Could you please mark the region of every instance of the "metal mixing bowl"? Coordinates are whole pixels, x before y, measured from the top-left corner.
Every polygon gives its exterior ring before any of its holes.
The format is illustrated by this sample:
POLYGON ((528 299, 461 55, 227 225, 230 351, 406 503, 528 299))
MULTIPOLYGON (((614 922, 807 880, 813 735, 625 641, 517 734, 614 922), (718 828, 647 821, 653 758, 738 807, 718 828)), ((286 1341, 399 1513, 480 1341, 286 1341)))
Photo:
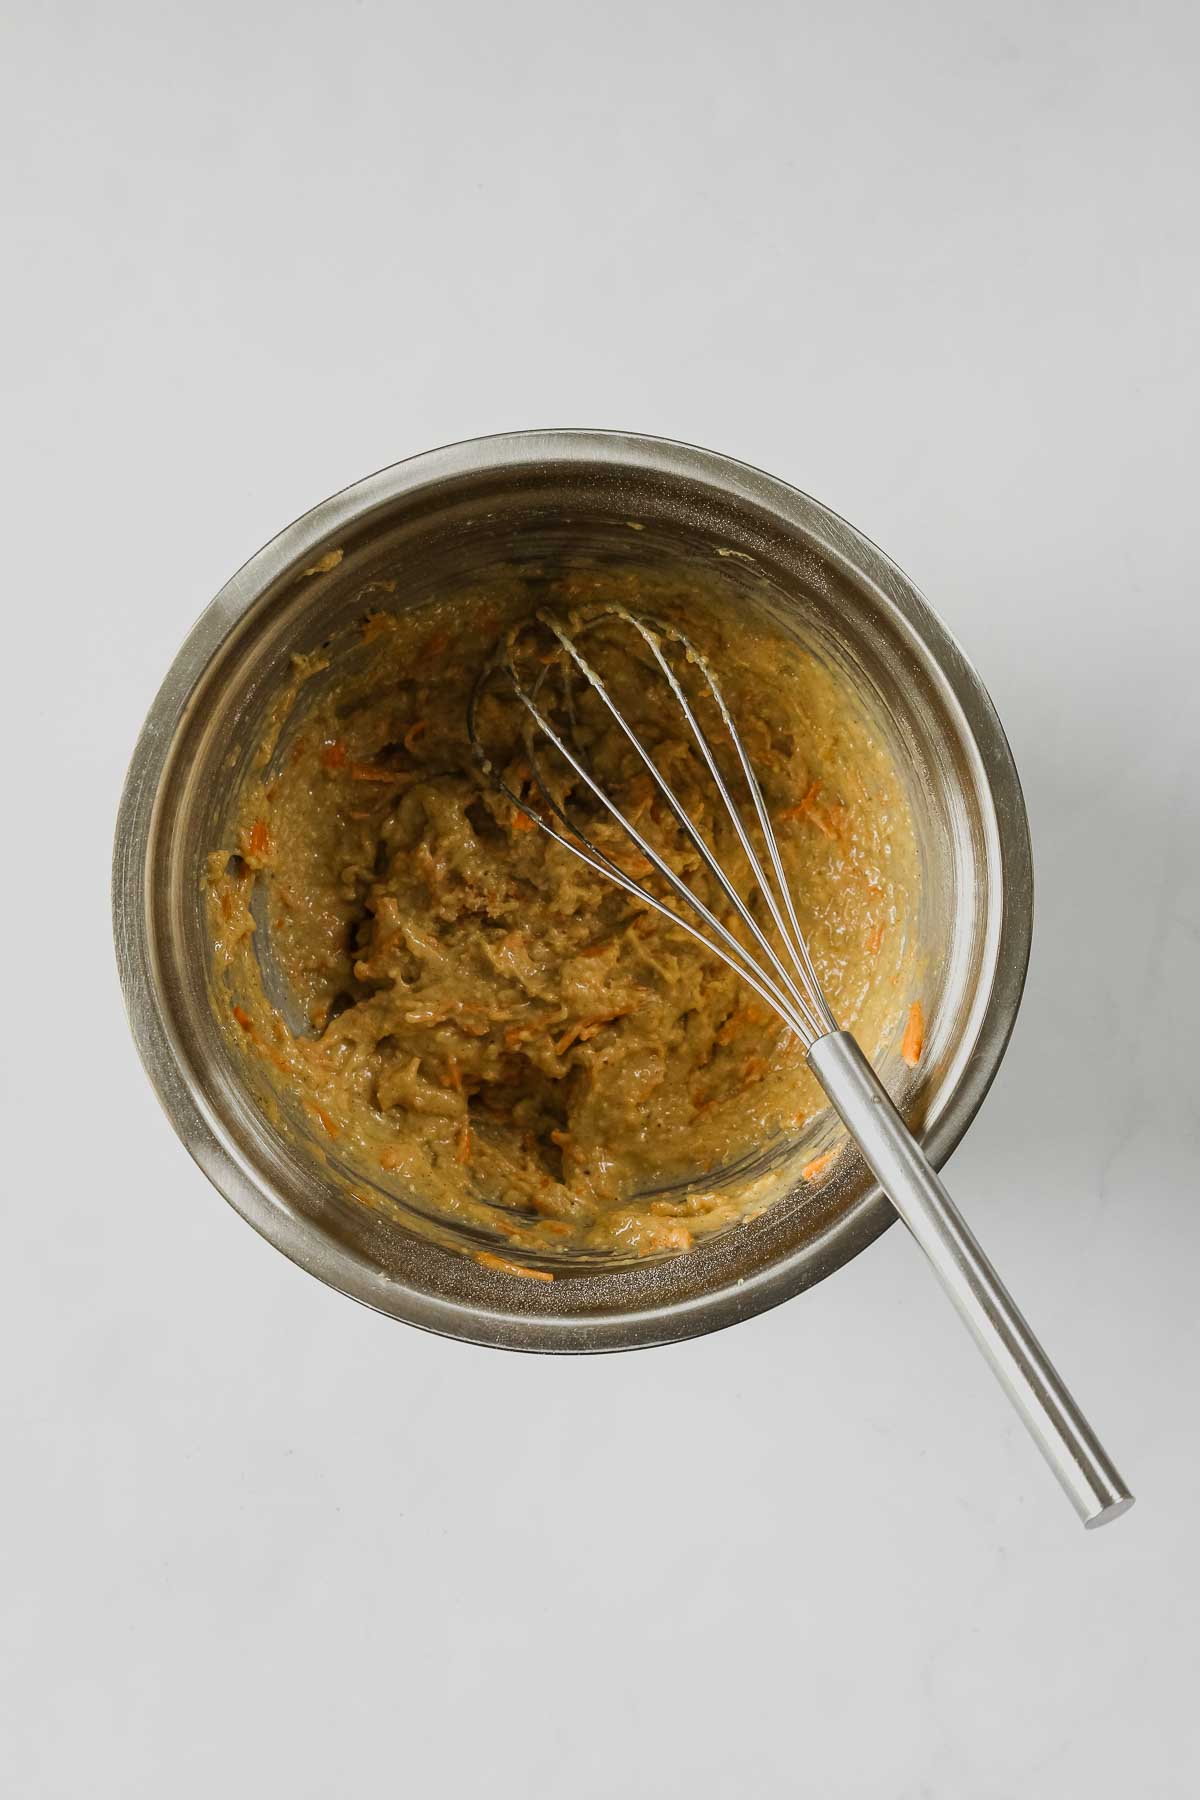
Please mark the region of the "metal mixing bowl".
POLYGON ((1027 821, 1014 763, 994 708, 971 664, 904 575, 867 539, 812 499, 748 466, 667 440, 577 431, 524 433, 466 442, 385 469, 315 507, 257 553, 216 597, 181 648, 152 707, 135 751, 120 807, 114 864, 114 930, 120 972, 138 1051, 178 1134, 220 1192, 261 1233, 302 1267, 354 1298, 415 1325, 491 1345, 550 1351, 598 1351, 669 1341, 722 1327, 786 1299, 846 1263, 891 1224, 895 1214, 856 1156, 843 1156, 824 1187, 787 1194, 762 1215, 672 1259, 535 1281, 496 1272, 351 1198, 317 1150, 271 1124, 214 1014, 201 876, 292 654, 323 644, 371 604, 370 583, 388 575, 400 584, 386 604, 404 605, 461 588, 496 567, 560 568, 580 562, 678 568, 770 611, 836 665, 900 767, 914 819, 922 872, 918 929, 929 1037, 918 1080, 896 1065, 882 1067, 938 1165, 961 1139, 994 1076, 1015 1020, 1030 946, 1032 883, 1027 821))

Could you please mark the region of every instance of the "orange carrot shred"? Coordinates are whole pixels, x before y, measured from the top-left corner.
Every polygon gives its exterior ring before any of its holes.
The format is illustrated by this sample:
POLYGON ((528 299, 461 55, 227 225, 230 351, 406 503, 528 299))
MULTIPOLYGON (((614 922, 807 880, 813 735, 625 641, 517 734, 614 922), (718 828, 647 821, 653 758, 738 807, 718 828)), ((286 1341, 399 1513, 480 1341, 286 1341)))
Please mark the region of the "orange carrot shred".
POLYGON ((548 1282, 554 1279, 552 1272, 523 1266, 486 1251, 476 1251, 473 1259, 482 1266, 503 1273, 548 1282))
POLYGON ((884 925, 882 920, 876 922, 867 938, 866 947, 869 953, 873 955, 878 954, 881 946, 884 932, 884 925))
POLYGON ((911 1005, 901 1048, 901 1054, 905 1062, 911 1067, 917 1066, 922 1052, 924 1037, 924 1023, 920 1001, 914 1001, 911 1005))
POLYGON ((724 1046, 729 1044, 740 1028, 741 1018, 739 1011, 734 1011, 725 1021, 715 1034, 715 1042, 719 1045, 724 1046))
POLYGON ((779 821, 786 821, 798 818, 804 818, 815 826, 826 836, 832 838, 835 834, 828 817, 823 810, 815 804, 822 787, 822 783, 819 779, 813 781, 798 803, 782 810, 778 815, 779 821))
POLYGON ((306 1102, 306 1109, 312 1117, 316 1118, 330 1137, 335 1139, 339 1134, 339 1128, 327 1112, 319 1104, 306 1102))
POLYGON ((345 763, 347 753, 345 743, 334 740, 326 743, 322 748, 320 755, 320 760, 325 767, 331 769, 338 769, 345 763))
POLYGON ((234 1019, 243 1030, 249 1032, 253 1031, 253 1022, 251 1016, 239 1005, 234 1005, 232 1011, 234 1019))
POLYGON ((510 825, 513 831, 526 832, 536 829, 535 821, 526 813, 515 809, 510 825))
POLYGON ((351 762, 348 766, 348 774, 354 781, 397 783, 403 778, 398 772, 380 768, 374 765, 357 762, 351 762))
POLYGON ((403 743, 406 750, 412 752, 417 741, 428 729, 428 721, 420 718, 408 727, 403 736, 403 743))
POLYGON ((258 857, 266 855, 270 848, 270 832, 265 820, 259 818, 253 822, 247 842, 248 851, 250 855, 258 857))
POLYGON ((831 1150, 807 1164, 801 1171, 803 1180, 812 1181, 818 1178, 833 1160, 837 1153, 835 1150, 831 1150))

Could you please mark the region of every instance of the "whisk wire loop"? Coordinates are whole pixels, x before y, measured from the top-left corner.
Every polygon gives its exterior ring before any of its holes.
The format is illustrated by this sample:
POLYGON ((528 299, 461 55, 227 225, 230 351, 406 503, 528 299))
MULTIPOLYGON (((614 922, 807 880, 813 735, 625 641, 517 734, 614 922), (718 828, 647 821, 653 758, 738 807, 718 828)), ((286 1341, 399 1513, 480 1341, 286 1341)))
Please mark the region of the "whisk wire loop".
POLYGON ((807 1045, 814 1036, 809 1010, 793 1004, 788 994, 773 984, 724 924, 690 888, 617 805, 538 706, 534 693, 524 687, 515 671, 510 671, 513 691, 536 726, 582 782, 622 828, 636 848, 662 876, 673 892, 701 917, 719 943, 625 872, 587 833, 554 796, 544 776, 535 749, 529 747, 533 775, 543 803, 563 825, 567 835, 554 829, 542 814, 530 807, 493 769, 491 773, 499 787, 517 808, 564 848, 631 895, 647 904, 733 968, 807 1045))

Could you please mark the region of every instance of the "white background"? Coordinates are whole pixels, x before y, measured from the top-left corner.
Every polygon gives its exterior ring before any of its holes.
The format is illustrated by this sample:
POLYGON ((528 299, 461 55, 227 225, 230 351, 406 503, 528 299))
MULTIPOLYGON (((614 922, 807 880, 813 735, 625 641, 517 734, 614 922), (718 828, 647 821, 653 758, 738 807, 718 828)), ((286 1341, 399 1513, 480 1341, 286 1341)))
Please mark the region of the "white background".
POLYGON ((1051 1800, 1194 1796, 1200 1783, 1196 1704, 1198 728, 1197 27, 1191 5, 349 5, 18 5, 0 27, 0 181, 3 185, 5 943, 2 1596, 4 1790, 16 1797, 614 1796, 1051 1800), (1021 1022, 992 1096, 950 1168, 953 1187, 1140 1495, 1127 1519, 1084 1535, 900 1230, 809 1296, 733 1331, 675 1349, 588 1361, 516 1358, 421 1336, 329 1293, 256 1238, 188 1163, 134 1058, 114 977, 106 894, 111 831, 124 766, 147 705, 193 616, 248 554, 299 511, 373 468, 459 436, 538 424, 610 425, 682 437, 758 462, 845 513, 904 565, 975 657, 1009 730, 1028 793, 1039 887, 1034 959, 1021 1022))

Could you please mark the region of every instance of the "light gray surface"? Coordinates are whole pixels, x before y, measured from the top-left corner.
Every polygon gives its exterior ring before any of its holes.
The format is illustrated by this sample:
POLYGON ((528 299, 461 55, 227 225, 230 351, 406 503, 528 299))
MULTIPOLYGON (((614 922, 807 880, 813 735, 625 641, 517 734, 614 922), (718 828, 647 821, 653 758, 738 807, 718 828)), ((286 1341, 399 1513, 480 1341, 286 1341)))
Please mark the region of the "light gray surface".
POLYGON ((1 28, 0 123, 5 210, 6 770, 5 1248, 0 1326, 8 1453, 0 1563, 5 1788, 25 1797, 355 1793, 875 1797, 890 1800, 1191 1796, 1200 1782, 1195 1703, 1197 1264, 1198 737, 1195 21, 1185 6, 1013 8, 572 8, 24 7, 1 28), (164 667, 206 597, 279 523, 372 466, 457 435, 551 421, 626 426, 693 438, 765 465, 850 516, 908 569, 978 661, 1009 728, 1028 791, 1040 892, 1032 974, 1012 1050, 950 1179, 1140 1498, 1127 1520, 1083 1535, 902 1232, 787 1308, 714 1338, 622 1359, 523 1360, 420 1337, 324 1291, 256 1239, 192 1169, 156 1108, 120 1019, 107 922, 108 839, 126 755, 164 667))
POLYGON ((833 1031, 817 1039, 808 1049, 807 1062, 898 1215, 924 1253, 945 1294, 972 1335, 1086 1528, 1097 1528, 1127 1513, 1135 1499, 969 1226, 855 1038, 847 1031, 833 1031))

